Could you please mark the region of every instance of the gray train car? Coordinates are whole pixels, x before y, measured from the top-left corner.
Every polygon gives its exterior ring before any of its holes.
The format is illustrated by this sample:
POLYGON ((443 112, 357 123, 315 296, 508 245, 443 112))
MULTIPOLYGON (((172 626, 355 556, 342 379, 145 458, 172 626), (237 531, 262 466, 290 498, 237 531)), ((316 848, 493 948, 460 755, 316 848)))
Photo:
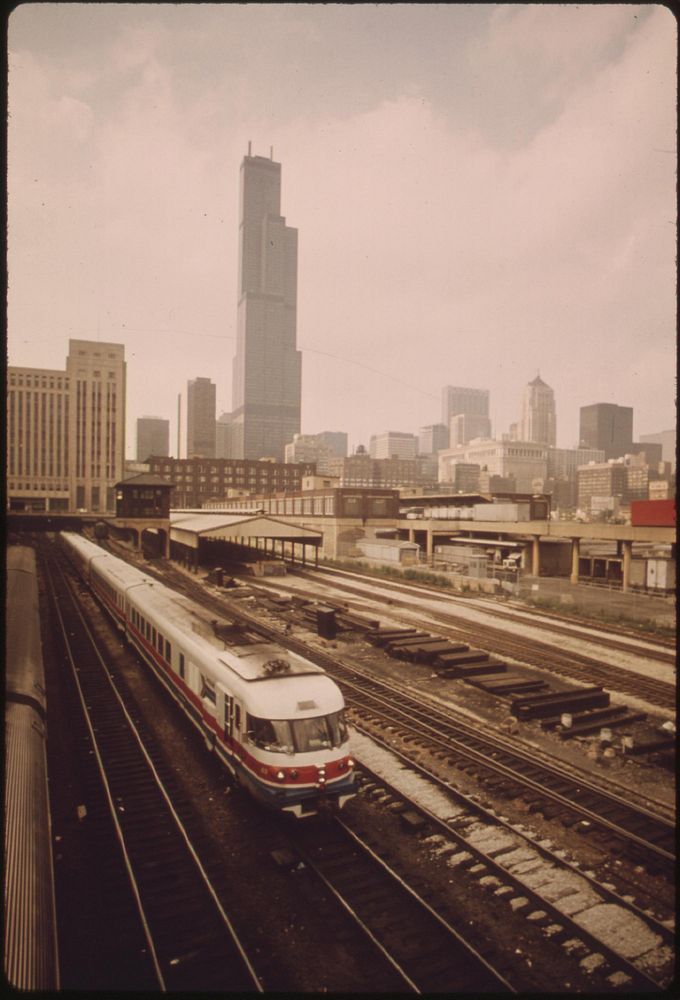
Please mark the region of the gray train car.
POLYGON ((5 843, 4 914, 4 969, 7 982, 20 991, 54 990, 59 988, 59 970, 46 753, 46 700, 40 629, 36 562, 34 549, 16 545, 7 548, 5 656, 6 671, 4 832, 5 843))

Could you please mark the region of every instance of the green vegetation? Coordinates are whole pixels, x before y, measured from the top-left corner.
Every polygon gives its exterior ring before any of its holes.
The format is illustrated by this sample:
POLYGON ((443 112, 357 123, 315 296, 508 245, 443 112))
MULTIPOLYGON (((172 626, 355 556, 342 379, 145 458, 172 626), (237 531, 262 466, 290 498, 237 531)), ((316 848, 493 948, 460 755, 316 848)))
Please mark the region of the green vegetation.
POLYGON ((653 619, 634 617, 621 610, 616 611, 603 607, 595 607, 574 601, 566 607, 558 597, 534 597, 524 596, 520 599, 526 604, 540 609, 559 612, 562 616, 567 617, 571 615, 597 623, 620 625, 647 634, 655 634, 663 637, 675 635, 676 631, 673 626, 661 624, 653 619))
POLYGON ((367 575, 399 580, 404 579, 414 582, 437 586, 443 589, 452 589, 452 582, 443 575, 410 567, 402 569, 390 566, 374 566, 357 560, 327 559, 323 562, 331 566, 335 566, 342 569, 358 571, 367 575))

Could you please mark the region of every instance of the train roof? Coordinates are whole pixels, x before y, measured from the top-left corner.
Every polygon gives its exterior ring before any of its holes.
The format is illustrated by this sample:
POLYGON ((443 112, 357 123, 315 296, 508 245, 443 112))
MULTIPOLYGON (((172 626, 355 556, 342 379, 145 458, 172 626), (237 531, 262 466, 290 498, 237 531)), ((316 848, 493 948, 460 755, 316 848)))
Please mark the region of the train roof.
POLYGON ((275 678, 249 687, 247 691, 247 709, 253 716, 275 719, 311 718, 339 711, 344 707, 344 701, 341 691, 332 679, 324 673, 313 675, 291 675, 275 678))
POLYGON ((29 547, 12 545, 7 548, 6 576, 5 677, 6 694, 10 697, 29 697, 45 709, 45 685, 40 628, 36 559, 34 550, 29 547))
POLYGON ((273 643, 264 641, 242 645, 233 645, 217 657, 222 663, 244 680, 250 682, 259 682, 289 677, 325 673, 321 667, 273 643))
POLYGON ((338 711, 344 707, 344 700, 339 688, 321 667, 273 642, 263 641, 231 643, 218 637, 212 626, 214 618, 207 609, 80 536, 69 533, 84 554, 103 555, 94 565, 97 573, 116 581, 117 585, 130 586, 126 596, 141 612, 160 616, 164 623, 162 629, 168 638, 193 646, 196 657, 207 658, 212 665, 217 684, 222 673, 225 684, 236 685, 244 695, 247 688, 248 711, 253 715, 278 719, 307 718, 338 711))

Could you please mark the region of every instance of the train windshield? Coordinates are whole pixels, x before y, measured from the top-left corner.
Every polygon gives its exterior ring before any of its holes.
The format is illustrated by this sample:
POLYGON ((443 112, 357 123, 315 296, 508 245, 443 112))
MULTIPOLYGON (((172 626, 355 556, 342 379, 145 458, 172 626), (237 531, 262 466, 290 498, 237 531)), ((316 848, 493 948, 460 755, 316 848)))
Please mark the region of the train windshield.
POLYGON ((248 715, 248 729, 251 740, 260 748, 271 752, 290 753, 296 752, 300 753, 338 747, 348 740, 348 731, 344 716, 344 712, 341 710, 329 715, 292 721, 261 719, 248 715))

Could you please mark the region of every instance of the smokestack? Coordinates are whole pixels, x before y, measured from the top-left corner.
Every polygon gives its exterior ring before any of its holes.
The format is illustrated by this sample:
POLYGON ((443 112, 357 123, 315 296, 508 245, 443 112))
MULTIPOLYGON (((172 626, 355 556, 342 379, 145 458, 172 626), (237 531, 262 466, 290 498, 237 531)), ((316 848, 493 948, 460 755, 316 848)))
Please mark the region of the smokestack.
POLYGON ((177 458, 179 461, 180 457, 181 426, 181 393, 178 393, 178 405, 177 428, 177 458))
POLYGON ((250 158, 251 154, 251 150, 252 144, 250 140, 249 139, 248 146, 248 155, 250 158))
POLYGON ((274 161, 273 160, 273 146, 270 146, 270 160, 274 161))

